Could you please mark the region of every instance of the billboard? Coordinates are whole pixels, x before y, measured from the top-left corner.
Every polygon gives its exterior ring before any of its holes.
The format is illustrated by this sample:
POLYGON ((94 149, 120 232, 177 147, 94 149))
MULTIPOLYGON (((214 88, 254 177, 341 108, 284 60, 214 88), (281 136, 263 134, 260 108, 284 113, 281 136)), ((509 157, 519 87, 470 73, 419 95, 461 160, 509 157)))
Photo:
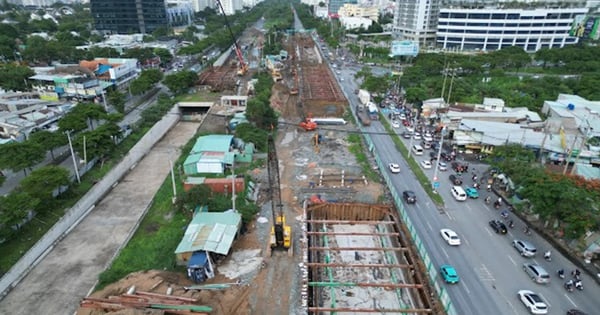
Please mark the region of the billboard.
POLYGON ((392 40, 389 57, 404 56, 410 56, 414 57, 418 55, 419 51, 419 47, 417 42, 406 40, 402 41, 393 41, 392 40))
POLYGON ((598 30, 600 22, 600 18, 598 17, 582 15, 577 15, 573 20, 569 34, 576 37, 581 38, 597 40, 599 36, 598 30))

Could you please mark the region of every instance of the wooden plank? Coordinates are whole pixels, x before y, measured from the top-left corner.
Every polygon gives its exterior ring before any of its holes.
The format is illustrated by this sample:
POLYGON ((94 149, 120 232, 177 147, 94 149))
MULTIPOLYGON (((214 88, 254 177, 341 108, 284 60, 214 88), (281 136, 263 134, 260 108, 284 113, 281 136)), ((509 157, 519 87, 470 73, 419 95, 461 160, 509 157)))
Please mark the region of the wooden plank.
POLYGON ((198 302, 198 300, 194 298, 190 298, 178 296, 168 295, 155 293, 140 291, 138 291, 134 294, 138 295, 154 297, 163 299, 168 300, 175 300, 194 303, 198 302))

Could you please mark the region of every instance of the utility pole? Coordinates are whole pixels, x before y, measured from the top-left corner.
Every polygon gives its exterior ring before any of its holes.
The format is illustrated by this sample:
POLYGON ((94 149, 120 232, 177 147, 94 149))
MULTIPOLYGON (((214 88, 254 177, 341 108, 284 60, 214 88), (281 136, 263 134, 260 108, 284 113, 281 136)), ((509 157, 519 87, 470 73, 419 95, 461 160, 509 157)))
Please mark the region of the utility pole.
POLYGON ((446 101, 444 99, 445 87, 447 78, 448 70, 448 65, 446 64, 444 69, 443 71, 444 77, 442 90, 441 95, 442 100, 446 101))
POLYGON ((436 164, 432 180, 432 188, 435 192, 439 184, 439 180, 437 176, 438 176, 439 167, 441 155, 443 144, 444 139, 447 130, 445 126, 444 126, 441 131, 441 137, 439 146, 437 154, 437 157, 436 164))
POLYGON ((451 80, 449 89, 448 94, 448 102, 446 103, 450 104, 451 93, 452 91, 453 83, 455 76, 455 69, 450 69, 451 71, 451 80))
POLYGON ((75 156, 70 135, 70 131, 66 131, 67 135, 70 149, 74 166, 74 170, 75 172, 76 178, 79 184, 81 183, 81 181, 79 173, 78 166, 75 156))
POLYGON ((592 128, 590 126, 588 121, 585 122, 589 125, 586 128, 586 133, 584 138, 583 138, 579 147, 579 150, 576 157, 575 161, 571 170, 570 173, 572 175, 574 174, 575 168, 577 164, 579 161, 580 156, 586 142, 589 137, 589 134, 592 128))
POLYGON ((172 187, 173 193, 172 202, 174 205, 177 199, 177 195, 175 179, 173 165, 172 161, 169 157, 170 172, 171 174, 172 187))
POLYGON ((544 162, 544 160, 543 156, 544 152, 544 146, 546 141, 549 134, 547 128, 547 124, 548 126, 547 119, 546 121, 543 128, 544 134, 540 148, 539 154, 540 162, 543 166, 544 162))
POLYGON ((567 156, 566 159, 566 161, 562 174, 565 175, 567 171, 569 163, 570 158, 572 154, 572 152, 578 139, 578 136, 580 135, 577 134, 573 142, 572 143, 567 156))

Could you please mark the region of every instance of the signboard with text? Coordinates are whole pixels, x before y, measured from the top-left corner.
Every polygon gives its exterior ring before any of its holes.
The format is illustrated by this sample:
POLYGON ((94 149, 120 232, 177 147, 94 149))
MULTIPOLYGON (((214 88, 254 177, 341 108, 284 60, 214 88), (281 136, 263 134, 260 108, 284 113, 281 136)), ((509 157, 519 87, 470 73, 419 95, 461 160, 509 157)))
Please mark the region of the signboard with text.
POLYGON ((392 41, 390 51, 390 57, 403 56, 409 56, 416 57, 419 52, 419 47, 417 42, 406 40, 402 41, 392 41))

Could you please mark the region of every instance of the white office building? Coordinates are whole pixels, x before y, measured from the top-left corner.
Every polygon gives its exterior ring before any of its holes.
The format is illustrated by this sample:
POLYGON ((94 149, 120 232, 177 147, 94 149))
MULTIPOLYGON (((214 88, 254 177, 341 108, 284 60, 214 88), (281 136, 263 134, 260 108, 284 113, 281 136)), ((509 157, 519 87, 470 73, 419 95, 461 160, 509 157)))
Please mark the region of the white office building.
POLYGON ((460 7, 448 7, 440 10, 437 34, 437 47, 448 50, 474 50, 491 51, 511 46, 518 46, 529 52, 534 52, 543 48, 558 48, 577 43, 579 38, 568 35, 576 16, 585 15, 588 11, 586 7, 564 8, 501 9, 496 7, 490 8, 479 8, 475 9, 460 7))
POLYGON ((393 33, 395 37, 401 40, 408 40, 416 42, 422 47, 427 47, 435 45, 436 37, 437 23, 440 5, 440 0, 405 0, 397 2, 396 13, 394 16, 393 29, 393 33))

